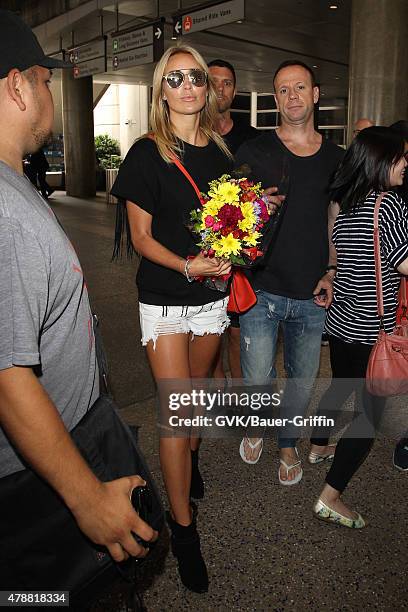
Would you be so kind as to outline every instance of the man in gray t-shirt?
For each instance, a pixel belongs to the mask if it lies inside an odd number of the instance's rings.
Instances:
[[[149,542],[156,534],[135,512],[130,501],[131,490],[144,483],[138,475],[107,482],[98,480],[80,454],[68,432],[79,422],[98,396],[98,372],[89,302],[80,264],[73,248],[50,208],[23,175],[22,158],[45,144],[50,136],[53,122],[53,103],[49,85],[51,74],[50,68],[65,67],[60,61],[45,56],[34,34],[14,13],[0,9],[0,373],[0,478],[19,479],[17,472],[29,466],[54,488],[69,509],[83,532],[95,543],[106,546],[114,559],[120,562],[129,555],[145,557],[146,549],[136,542],[133,532]]]
[[[98,397],[99,393],[98,377],[91,314],[85,285],[79,261],[73,248],[48,205],[25,176],[20,175],[0,160],[0,256],[2,264],[0,268],[0,371],[16,366],[29,366],[33,368],[39,380],[52,401],[57,407],[66,427],[69,431],[75,426]],[[24,468],[0,427],[0,477]]]

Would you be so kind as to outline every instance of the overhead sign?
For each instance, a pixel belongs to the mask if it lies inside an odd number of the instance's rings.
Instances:
[[[173,15],[173,36],[179,36],[203,30],[220,26],[225,24],[244,19],[245,15],[245,0],[229,0],[229,1],[203,7],[196,7],[190,10],[185,9],[177,15]]]
[[[160,20],[134,28],[112,34],[112,69],[116,70],[120,69],[157,61],[163,55],[164,49],[164,17]]]
[[[67,53],[69,61],[73,64],[74,70],[74,77],[78,78],[106,72],[106,37],[102,37],[88,42],[76,47],[69,49]]]

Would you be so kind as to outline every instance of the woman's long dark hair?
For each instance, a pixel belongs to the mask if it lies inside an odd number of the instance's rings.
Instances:
[[[392,166],[403,156],[405,144],[403,138],[393,130],[387,127],[374,126],[361,131],[353,141],[347,151],[343,160],[337,170],[330,186],[330,193],[331,199],[339,204],[342,212],[349,213],[364,201],[370,191],[386,191],[390,188],[389,177]]]

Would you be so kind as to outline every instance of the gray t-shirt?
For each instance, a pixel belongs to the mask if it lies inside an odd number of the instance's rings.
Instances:
[[[31,366],[59,412],[64,423],[69,431],[77,424],[99,395],[99,381],[91,313],[86,286],[80,264],[74,249],[49,206],[25,177],[18,174],[4,163],[0,161],[0,371],[15,366]],[[0,478],[24,468],[0,426]]]

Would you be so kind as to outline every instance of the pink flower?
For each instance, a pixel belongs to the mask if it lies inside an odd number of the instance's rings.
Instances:
[[[218,221],[219,222],[216,222],[213,226],[213,231],[215,232],[219,231],[222,227],[222,223]]]
[[[211,215],[207,215],[205,218],[205,226],[208,227],[212,227],[214,224],[214,219]]]
[[[260,216],[262,221],[264,222],[268,221],[269,217],[270,216],[266,205],[263,199],[257,201],[257,202],[260,206]]]

